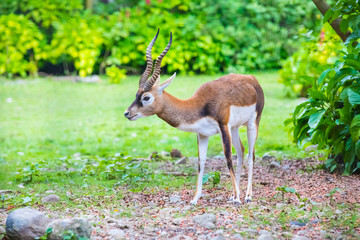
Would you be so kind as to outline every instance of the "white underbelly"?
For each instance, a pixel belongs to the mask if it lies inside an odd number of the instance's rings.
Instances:
[[[246,124],[250,121],[253,122],[256,118],[256,104],[248,106],[243,107],[231,106],[230,109],[230,115],[228,125],[230,128],[235,127],[239,127]],[[190,124],[180,124],[177,128],[180,130],[188,132],[195,132],[201,134],[205,136],[211,136],[219,133],[219,126],[217,122],[213,119],[209,117],[205,117],[195,122]]]
[[[209,117],[205,117],[193,123],[189,124],[180,124],[177,128],[180,130],[188,132],[196,132],[202,135],[207,136],[211,136],[217,134],[219,131],[219,127],[217,122],[213,119]]]

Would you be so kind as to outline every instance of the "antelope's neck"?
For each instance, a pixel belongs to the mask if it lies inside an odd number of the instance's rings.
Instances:
[[[198,117],[198,112],[196,106],[196,99],[192,99],[182,100],[175,97],[171,95],[164,91],[162,98],[163,104],[163,108],[161,112],[156,114],[158,117],[165,121],[170,125],[174,127],[178,127],[182,123],[187,122],[191,122],[195,121]]]

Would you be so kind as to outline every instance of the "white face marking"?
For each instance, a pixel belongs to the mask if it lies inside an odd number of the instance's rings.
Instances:
[[[147,106],[152,104],[154,102],[154,98],[152,94],[150,93],[144,93],[142,96],[141,101],[143,105],[143,106]]]

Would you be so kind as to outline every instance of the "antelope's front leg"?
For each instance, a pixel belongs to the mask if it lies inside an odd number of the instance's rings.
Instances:
[[[231,136],[228,125],[220,125],[221,136],[222,140],[224,153],[226,160],[227,165],[230,173],[231,181],[232,183],[234,196],[229,200],[233,201],[235,203],[241,203],[239,196],[239,186],[236,180],[236,179],[233,166],[232,157],[231,138]]]
[[[199,134],[197,135],[198,143],[198,176],[196,190],[195,195],[193,199],[190,203],[194,205],[196,205],[201,196],[203,179],[204,169],[207,155],[208,141],[209,137]]]

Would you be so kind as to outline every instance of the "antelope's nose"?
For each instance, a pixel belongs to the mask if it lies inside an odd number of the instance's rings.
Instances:
[[[130,112],[126,110],[124,113],[124,115],[127,119],[130,115]]]

